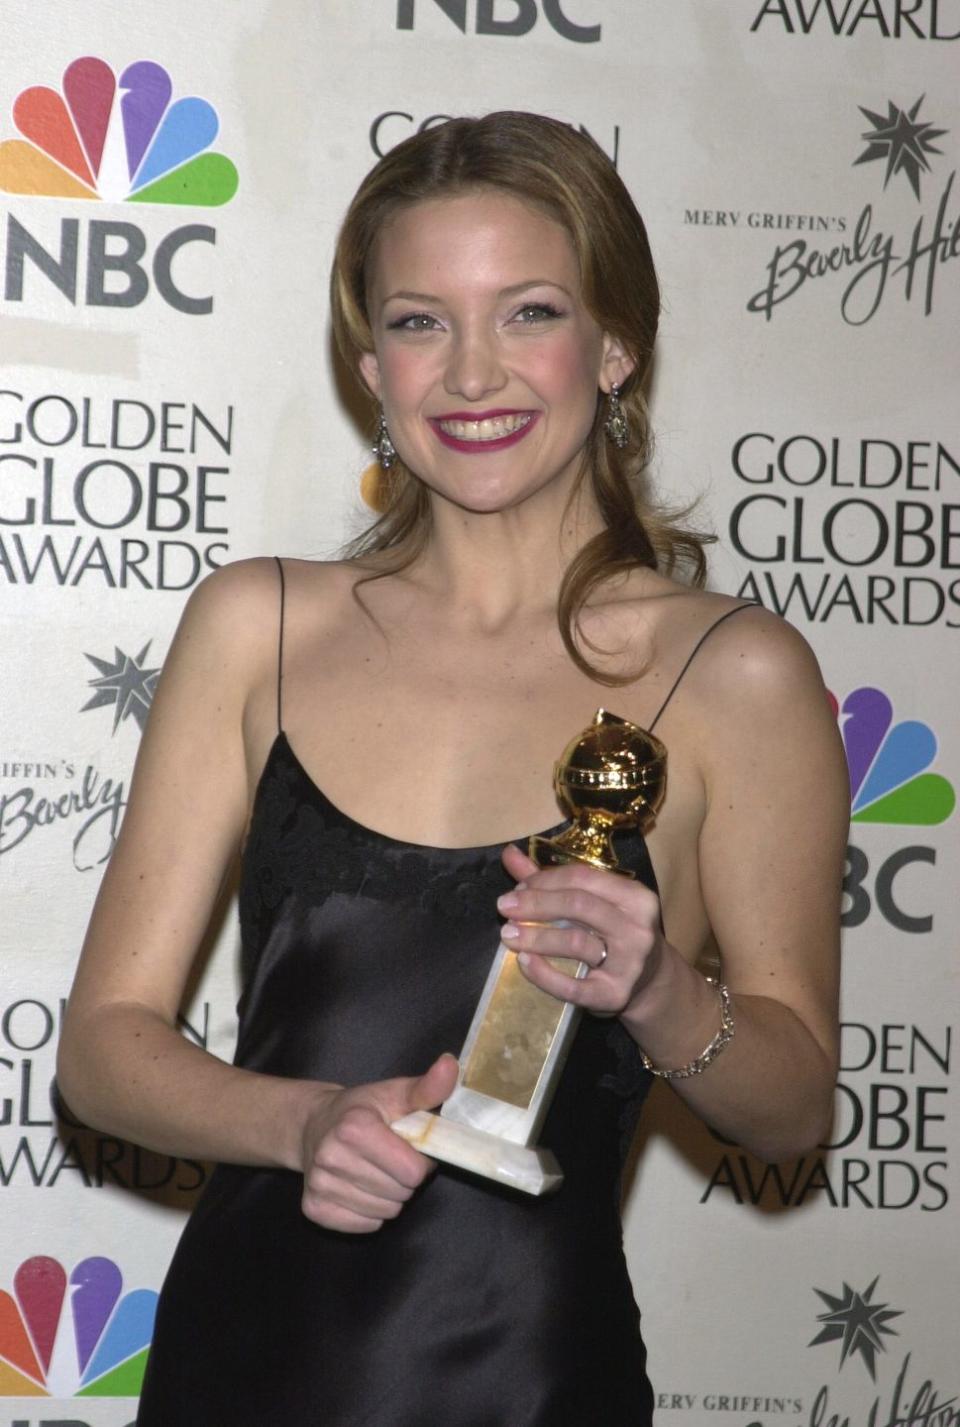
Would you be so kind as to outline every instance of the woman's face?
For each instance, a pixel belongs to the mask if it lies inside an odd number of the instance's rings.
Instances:
[[[565,497],[578,472],[581,454],[594,420],[597,390],[623,381],[632,367],[618,343],[604,335],[581,301],[577,254],[565,229],[540,210],[493,188],[425,202],[398,211],[381,233],[372,256],[368,287],[368,308],[376,351],[361,358],[361,373],[384,407],[390,434],[405,463],[438,495],[470,511],[489,512],[517,506],[548,487]]]

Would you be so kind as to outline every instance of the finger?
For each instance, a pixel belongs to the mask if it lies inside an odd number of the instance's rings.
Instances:
[[[305,1192],[301,1201],[301,1209],[307,1219],[325,1228],[348,1233],[372,1233],[381,1228],[384,1221],[380,1218],[370,1218],[345,1209],[338,1205],[331,1205],[317,1201]]]
[[[401,1205],[407,1201],[418,1185],[403,1181],[366,1157],[364,1152],[358,1152],[336,1139],[331,1139],[321,1150],[306,1172],[305,1181],[311,1191],[319,1195],[334,1193],[340,1198],[346,1185],[372,1197]]]
[[[504,849],[502,855],[502,861],[505,868],[514,879],[521,880],[538,871],[538,865],[517,844],[508,844]]]
[[[558,999],[600,1015],[616,1013],[620,1008],[617,990],[603,974],[592,972],[582,978],[576,979],[555,968],[544,958],[521,953],[518,960],[522,973],[530,982]]]
[[[589,892],[579,888],[558,891],[529,888],[506,894],[498,899],[497,909],[514,924],[541,923],[562,921],[595,931],[608,942],[619,936],[627,936],[646,926],[648,921],[637,916],[630,917],[618,906]]]
[[[451,1094],[457,1082],[459,1067],[456,1057],[449,1053],[443,1053],[423,1075],[401,1083],[401,1095],[406,1097],[397,1114],[390,1115],[391,1121],[415,1110],[428,1110],[436,1108]]]
[[[420,1076],[402,1077],[372,1084],[367,1089],[385,1121],[391,1123],[416,1110],[433,1109],[442,1104],[456,1085],[459,1069],[457,1058],[449,1053],[444,1053]]]
[[[331,1135],[324,1140],[315,1157],[317,1166],[331,1169],[340,1174],[363,1175],[370,1188],[376,1190],[388,1180],[412,1191],[431,1173],[434,1164],[391,1130],[380,1109],[369,1106],[355,1106],[346,1112]]]
[[[655,893],[638,881],[581,863],[568,863],[540,869],[526,878],[525,882],[530,889],[556,891],[580,890],[585,891],[628,912],[631,916],[642,915],[644,909],[653,909],[651,914],[656,917],[660,902]]]
[[[527,952],[542,956],[557,956],[585,963],[588,967],[599,968],[607,959],[607,944],[601,933],[591,928],[579,927],[559,927],[549,924],[508,922],[501,931],[501,938],[511,950]]]
[[[366,1218],[380,1221],[397,1218],[411,1194],[407,1191],[401,1199],[368,1192],[356,1184],[325,1173],[319,1173],[311,1176],[305,1187],[304,1201],[320,1210],[325,1206],[329,1209],[337,1208]]]

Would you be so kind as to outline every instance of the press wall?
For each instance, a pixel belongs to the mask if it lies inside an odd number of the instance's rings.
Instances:
[[[844,907],[842,1064],[831,1143],[773,1170],[695,1124],[669,1090],[656,1093],[627,1196],[626,1240],[662,1421],[668,1427],[879,1427],[960,1422],[955,1313],[957,1272],[956,925],[960,455],[956,392],[960,226],[959,0],[286,0],[4,2],[0,20],[0,1427],[122,1427],[133,1420],[154,1298],[187,1210],[208,1172],[56,1120],[49,1094],[60,1021],[86,919],[121,820],[139,735],[185,596],[212,567],[259,552],[327,557],[365,517],[358,484],[369,454],[348,387],[333,366],[325,286],[336,225],[361,176],[390,145],[448,115],[512,107],[544,112],[586,130],[614,161],[647,220],[667,305],[652,384],[659,487],[717,532],[711,584],[778,610],[811,640],[837,704],[851,767],[853,812]],[[229,911],[183,1020],[185,1033],[227,1057],[235,1034],[237,928]]]

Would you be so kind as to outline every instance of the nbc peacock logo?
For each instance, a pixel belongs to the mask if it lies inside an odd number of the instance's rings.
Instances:
[[[173,99],[173,88],[167,69],[150,59],[129,64],[118,77],[104,60],[90,56],[75,59],[64,72],[62,93],[42,84],[22,90],[13,104],[13,121],[22,137],[0,142],[0,191],[38,196],[169,205],[220,206],[231,200],[238,187],[238,172],[229,157],[209,151],[219,131],[219,115],[206,99],[191,96]]]
[[[956,801],[954,788],[944,776],[928,771],[938,753],[937,737],[928,725],[915,719],[894,722],[892,702],[884,692],[874,687],[861,687],[848,694],[841,706],[832,693],[828,696],[840,721],[851,781],[851,822],[930,826],[944,822],[953,812]]]
[[[69,1275],[55,1258],[36,1256],[24,1261],[14,1275],[13,1294],[0,1290],[0,1397],[136,1397],[140,1393],[154,1322],[158,1294],[153,1290],[137,1289],[124,1293],[121,1270],[110,1258],[90,1257],[79,1263]]]

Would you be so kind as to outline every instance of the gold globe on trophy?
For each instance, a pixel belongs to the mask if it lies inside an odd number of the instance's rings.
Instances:
[[[548,1109],[579,1019],[579,1009],[541,990],[522,975],[514,952],[500,944],[462,1050],[458,1083],[437,1116],[420,1110],[394,1123],[393,1128],[426,1154],[534,1195],[558,1188],[564,1176],[551,1151],[532,1147]],[[554,789],[572,824],[555,837],[532,836],[528,853],[541,867],[577,861],[630,876],[635,874],[619,866],[612,838],[617,831],[637,826],[642,832],[653,820],[665,796],[667,754],[663,743],[640,727],[599,708],[591,724],[569,743],[554,768]],[[577,980],[589,970],[583,962],[551,957],[551,965]]]
[[[652,822],[665,796],[667,752],[662,742],[647,731],[600,708],[591,724],[568,744],[554,769],[554,788],[561,807],[573,820],[571,826],[553,839],[537,836],[530,839],[530,856],[542,866],[575,861],[621,872],[611,838],[616,830],[636,826],[642,830]]]

